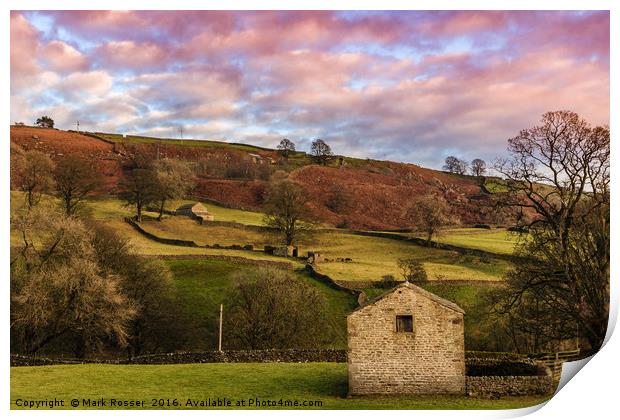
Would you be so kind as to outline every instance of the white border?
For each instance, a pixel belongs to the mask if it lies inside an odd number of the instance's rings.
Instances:
[[[271,0],[259,2],[236,0],[205,2],[178,0],[173,2],[137,0],[131,2],[116,0],[94,0],[87,3],[67,0],[57,0],[53,2],[26,0],[18,1],[10,0],[5,2],[2,29],[2,49],[4,58],[2,68],[2,122],[5,132],[3,146],[0,156],[1,179],[5,189],[1,210],[1,236],[5,239],[2,245],[2,265],[5,275],[2,279],[3,312],[2,351],[5,361],[2,365],[2,389],[0,403],[0,410],[9,412],[9,374],[8,359],[9,289],[8,275],[9,267],[9,206],[8,202],[9,164],[8,134],[10,97],[9,42],[9,10],[76,9],[136,9],[152,10],[157,9],[174,10],[191,9],[252,10],[270,9],[301,10],[323,9],[342,10],[398,10],[407,9],[432,10],[611,10],[611,95],[610,126],[613,134],[618,124],[618,86],[616,82],[618,71],[618,42],[620,38],[620,3],[612,0],[569,0],[565,1],[515,0],[470,0],[466,2],[439,0],[418,0],[414,3],[391,0],[373,1],[311,0]],[[545,406],[531,414],[531,418],[606,418],[617,411],[617,380],[619,372],[616,354],[620,354],[620,345],[617,337],[612,337],[605,346],[578,375],[577,379],[571,381]],[[390,411],[387,416],[402,418],[499,418],[520,416],[531,413],[534,409],[507,411]],[[174,412],[174,414],[196,418],[214,417],[225,418],[237,418],[249,414],[253,417],[264,418],[287,418],[291,416],[290,412],[265,411],[243,412],[235,411],[209,412]],[[16,418],[29,418],[40,415],[53,418],[84,418],[84,412],[28,412],[10,412],[10,416]],[[617,270],[612,266],[610,333],[615,325],[618,307],[618,282],[614,280]],[[333,417],[351,416],[366,418],[377,416],[379,412],[341,411],[324,411],[319,415]],[[618,257],[617,246],[618,230],[616,224],[612,222],[612,260]],[[617,207],[618,188],[615,178],[612,183],[612,215]],[[126,411],[122,412],[116,411],[113,415],[121,418],[134,417],[144,413]],[[314,418],[318,413],[311,411],[300,411],[293,415],[302,418]],[[88,412],[88,418],[108,418],[111,413],[103,412]],[[149,411],[146,415],[155,418],[168,418],[170,413]],[[612,147],[612,162],[616,161],[615,147]]]

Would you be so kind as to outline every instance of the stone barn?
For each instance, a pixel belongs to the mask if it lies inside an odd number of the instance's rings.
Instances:
[[[176,215],[183,215],[195,218],[199,220],[202,224],[202,221],[214,221],[214,216],[207,209],[203,204],[199,203],[194,203],[192,204],[186,204],[179,207],[175,212]]]
[[[457,305],[407,282],[368,302],[347,316],[348,344],[348,365],[349,395],[396,394],[465,394],[464,311]]]

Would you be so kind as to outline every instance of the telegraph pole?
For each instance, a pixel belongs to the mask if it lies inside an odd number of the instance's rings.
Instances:
[[[223,310],[223,304],[220,304],[220,309],[219,328],[219,332],[218,351],[221,352],[222,352],[222,330]]]

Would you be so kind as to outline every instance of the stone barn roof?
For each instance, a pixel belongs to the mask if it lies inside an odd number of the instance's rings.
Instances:
[[[403,282],[403,283],[388,291],[368,301],[353,311],[348,315],[350,315],[369,306],[390,295],[396,291],[401,288],[408,288],[421,295],[447,308],[460,313],[465,314],[465,311],[456,304],[450,301],[440,297],[417,286],[408,282]]]
[[[207,209],[203,204],[199,203],[190,203],[188,204],[184,204],[177,208],[177,210],[192,210],[193,212],[208,213],[209,213]]]

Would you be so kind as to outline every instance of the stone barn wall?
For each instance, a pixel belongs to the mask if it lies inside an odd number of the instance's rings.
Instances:
[[[347,319],[348,329],[348,355],[349,395],[388,394],[465,394],[464,314],[457,306],[415,286],[405,283],[391,292],[350,314]],[[414,328],[412,333],[396,332],[395,321],[397,315],[413,315]]]

